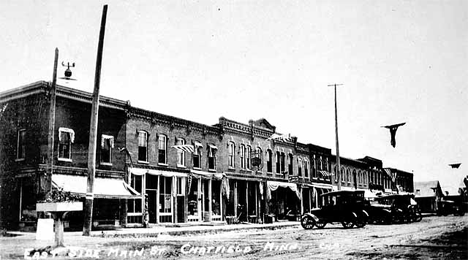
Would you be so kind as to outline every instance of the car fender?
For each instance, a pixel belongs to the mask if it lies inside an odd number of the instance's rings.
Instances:
[[[387,209],[383,209],[383,211],[390,214],[391,212],[391,210]]]
[[[317,216],[311,213],[305,213],[301,218],[309,217],[313,218],[317,223],[319,220]]]
[[[366,210],[362,210],[362,213],[367,217],[365,218],[369,218],[369,215],[367,211]]]

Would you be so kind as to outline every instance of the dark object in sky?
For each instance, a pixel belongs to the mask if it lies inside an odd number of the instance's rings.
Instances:
[[[461,163],[453,163],[455,164],[450,164],[448,165],[452,167],[450,168],[457,168],[458,169],[460,167]]]
[[[394,148],[396,145],[396,139],[395,139],[397,128],[406,124],[406,122],[403,123],[401,123],[392,125],[382,126],[383,127],[388,128],[390,130],[391,140],[391,144]]]

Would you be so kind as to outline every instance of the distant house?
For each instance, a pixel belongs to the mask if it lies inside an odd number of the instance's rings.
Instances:
[[[422,212],[428,212],[432,213],[437,211],[438,204],[437,202],[441,200],[444,195],[439,181],[435,180],[436,181],[414,182],[415,199],[420,207]]]

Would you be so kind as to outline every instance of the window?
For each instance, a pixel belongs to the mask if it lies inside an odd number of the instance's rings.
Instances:
[[[26,138],[26,130],[24,129],[20,129],[22,130],[18,130],[17,143],[17,158],[18,160],[22,160],[25,159],[26,152],[25,136]]]
[[[275,154],[276,166],[276,173],[280,174],[278,173],[282,172],[280,170],[280,164],[281,166],[280,159],[280,153],[278,150]]]
[[[215,170],[216,168],[216,155],[217,147],[213,145],[208,145],[208,154],[207,152],[208,158],[208,169],[211,170]]]
[[[160,179],[159,192],[160,190],[159,211],[161,213],[171,213],[172,211],[172,177],[167,177],[161,176]]]
[[[74,141],[75,132],[71,129],[65,128],[59,128],[59,140],[58,159],[61,160],[71,161],[71,154],[72,154],[71,150],[71,146]]]
[[[194,143],[193,163],[193,167],[196,168],[201,168],[201,161],[202,147],[203,147],[201,143],[196,141]]]
[[[167,164],[167,137],[164,135],[159,135],[158,140],[158,163],[161,164]]]
[[[304,173],[306,178],[309,178],[309,169],[308,171],[309,167],[309,162],[306,160],[304,160]]]
[[[106,135],[102,135],[101,138],[101,163],[107,164],[111,164],[112,163],[111,159],[112,155],[112,148],[114,148],[114,137],[112,136]]]
[[[240,147],[240,165],[241,169],[245,169],[246,166],[245,155],[246,150],[245,145],[242,144]]]
[[[302,167],[303,167],[302,163],[302,159],[300,158],[298,158],[298,176],[302,176]]]
[[[251,156],[252,150],[251,146],[247,146],[246,157],[246,167],[247,169],[251,169]]]
[[[147,162],[148,160],[147,155],[148,137],[148,133],[144,131],[139,131],[138,134],[138,161],[143,162]]]
[[[288,168],[289,175],[292,175],[293,173],[293,155],[291,154],[288,155],[289,159],[289,163]]]
[[[272,172],[272,152],[269,148],[267,151],[267,172]]]
[[[281,153],[280,158],[281,169],[281,173],[283,173],[284,175],[285,171],[285,154],[283,153]]]
[[[128,202],[128,213],[141,213],[142,211],[142,199],[129,199]],[[142,192],[142,176],[134,175],[132,173],[131,178],[130,186],[140,193]]]
[[[234,168],[235,166],[234,161],[235,163],[235,144],[233,142],[229,142],[228,147],[229,154],[228,157],[228,165],[230,168]]]
[[[177,162],[177,166],[185,166],[185,151],[181,149],[177,149],[177,156],[178,160]],[[185,140],[181,138],[177,138],[176,141],[176,145],[185,145],[186,143],[186,141]]]

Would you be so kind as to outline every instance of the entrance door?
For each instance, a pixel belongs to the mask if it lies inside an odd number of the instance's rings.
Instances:
[[[149,223],[157,223],[157,215],[156,217],[157,209],[157,199],[156,201],[157,195],[157,191],[155,190],[149,190],[147,189],[146,191],[148,195],[148,209],[149,219]]]

